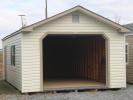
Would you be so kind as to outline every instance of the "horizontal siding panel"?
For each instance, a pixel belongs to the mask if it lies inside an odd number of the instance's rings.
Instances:
[[[89,30],[90,32],[94,32],[96,29],[97,31],[102,31],[106,29],[104,27],[100,27],[100,28],[99,27],[94,27],[92,28],[92,27],[64,27],[64,28],[63,27],[62,28],[59,28],[59,27],[45,27],[45,29],[53,31],[52,30],[61,30],[64,31],[64,30],[77,30],[77,31],[80,30],[81,31],[82,30],[82,31]],[[106,31],[108,31],[107,29]],[[43,28],[42,31],[43,31]],[[99,29],[98,28],[99,28]],[[98,29],[98,30],[97,30]]]
[[[17,34],[19,35],[15,35],[15,36],[8,39],[4,41],[3,45],[4,43],[4,47],[5,46],[7,47],[6,56],[7,60],[6,58],[6,66],[7,80],[8,82],[20,90],[21,90],[21,84],[22,86],[21,82],[22,83],[21,77],[22,79],[21,74],[21,34]],[[16,49],[15,53],[16,52],[15,58],[17,59],[15,59],[16,63],[16,66],[15,67],[11,66],[11,58],[10,60],[11,56],[10,58],[11,50],[11,46],[14,45],[15,45]]]
[[[126,41],[129,45],[128,47],[129,49],[129,61],[127,67],[127,82],[133,83],[133,36],[128,36],[126,37]]]
[[[23,84],[23,91],[33,91],[31,92],[38,91],[40,88],[40,65],[40,41],[39,39],[43,36],[46,31],[60,31],[58,34],[62,34],[64,30],[65,32],[70,31],[96,32],[104,32],[109,39],[109,52],[110,56],[109,61],[110,66],[108,69],[110,73],[109,77],[110,81],[111,82],[109,87],[117,87],[115,88],[121,87],[119,88],[125,87],[125,85],[126,81],[124,76],[125,76],[125,53],[124,38],[124,34],[118,33],[113,29],[105,24],[102,23],[94,19],[83,14],[80,14],[83,16],[80,16],[80,23],[78,24],[72,24],[72,18],[71,14],[67,16],[65,16],[45,25],[43,25],[37,28],[35,28],[33,32],[25,34],[23,34],[23,46],[22,55],[23,53],[22,61],[23,67],[22,72],[23,72],[22,76]],[[61,32],[62,30],[62,33],[59,33]],[[69,33],[64,33],[67,34]]]

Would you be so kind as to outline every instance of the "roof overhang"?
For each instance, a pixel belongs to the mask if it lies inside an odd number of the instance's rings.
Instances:
[[[52,21],[57,19],[70,13],[77,11],[81,11],[81,12],[86,14],[87,15],[92,17],[98,20],[99,21],[100,21],[108,25],[109,25],[114,28],[119,32],[122,33],[126,33],[131,31],[127,28],[123,26],[108,19],[89,10],[81,6],[77,6],[75,7],[70,9],[58,14],[53,16],[46,19],[33,24],[25,27],[9,35],[2,39],[3,40],[4,40],[13,36],[22,32],[25,33],[32,32],[34,29],[35,28],[45,24]]]
[[[22,32],[22,29],[18,30],[8,35],[1,40],[3,41],[9,38],[18,34]]]
[[[130,32],[128,31],[130,30],[125,27],[121,25],[110,20],[106,18],[91,11],[85,8],[80,6],[76,6],[76,7],[70,9],[56,15],[48,18],[45,20],[40,21],[24,28],[21,30],[24,32],[30,32],[34,30],[34,28],[35,28],[43,24],[45,24],[56,19],[66,15],[75,11],[81,11],[81,12],[86,14],[87,15],[92,17],[102,22],[107,24],[116,29],[117,29],[118,32],[123,32],[121,33]]]

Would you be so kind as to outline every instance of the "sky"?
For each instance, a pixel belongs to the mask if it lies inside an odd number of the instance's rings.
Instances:
[[[101,15],[114,21],[120,19],[120,24],[124,24],[133,23],[133,0],[48,0],[48,15],[49,17],[54,15],[71,8],[75,6],[80,5],[92,11]],[[19,15],[23,14],[26,15],[25,18],[25,22],[29,25],[36,22],[41,20],[45,18],[45,0],[1,0],[0,3],[0,49],[2,48],[2,44],[1,39],[7,35],[21,28],[21,21]]]

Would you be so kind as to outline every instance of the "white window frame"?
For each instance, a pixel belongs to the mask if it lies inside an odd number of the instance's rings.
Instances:
[[[126,43],[125,48],[125,60],[126,64],[129,64],[129,45],[130,44]]]
[[[72,16],[72,22],[75,23],[79,23],[80,21],[80,14],[76,13],[73,13]]]
[[[16,62],[16,58],[15,60],[16,56],[15,57],[16,53],[15,55],[16,52],[16,47],[17,46],[13,45],[11,47],[11,66],[15,66]]]

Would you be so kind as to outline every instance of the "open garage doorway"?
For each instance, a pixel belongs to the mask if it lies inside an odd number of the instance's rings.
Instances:
[[[75,89],[80,89],[87,88],[85,89],[94,88],[101,88],[106,86],[106,56],[106,41],[102,35],[47,35],[43,40],[43,74],[44,90],[56,90]]]

